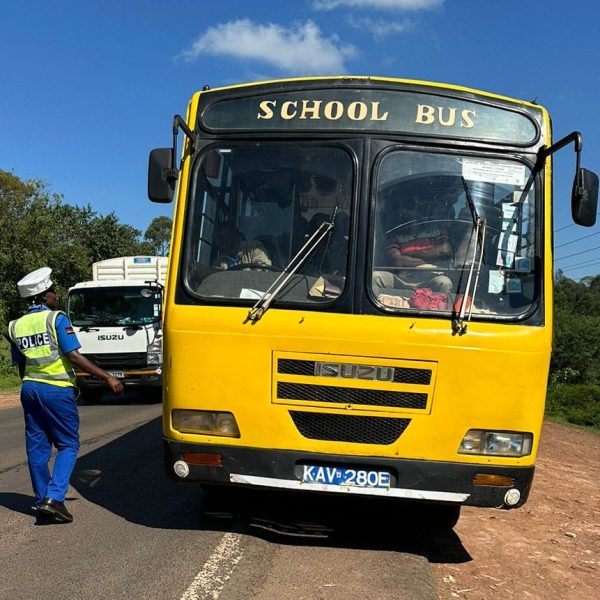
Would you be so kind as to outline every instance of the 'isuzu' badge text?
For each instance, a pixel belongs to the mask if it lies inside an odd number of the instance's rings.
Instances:
[[[370,380],[377,381],[394,381],[394,368],[392,367],[365,365],[325,362],[315,362],[314,373],[315,376],[334,377],[340,378]]]

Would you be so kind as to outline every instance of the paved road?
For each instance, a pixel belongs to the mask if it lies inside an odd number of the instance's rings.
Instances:
[[[431,562],[462,562],[470,559],[455,533],[425,536],[398,519],[398,508],[352,499],[341,504],[339,499],[268,493],[223,494],[222,490],[202,491],[197,486],[176,484],[164,476],[160,435],[160,405],[133,400],[80,407],[82,446],[67,503],[76,520],[71,524],[36,525],[30,512],[31,494],[24,450],[21,409],[15,408],[0,409],[0,597],[4,600],[28,600],[36,598],[68,600],[137,599],[193,600],[378,599],[436,599]]]

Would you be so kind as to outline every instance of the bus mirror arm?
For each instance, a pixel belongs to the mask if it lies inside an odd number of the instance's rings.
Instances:
[[[173,139],[172,148],[157,148],[151,151],[149,160],[148,177],[148,196],[151,201],[161,203],[170,203],[173,198],[176,183],[178,179],[178,171],[176,163],[178,130],[182,129],[190,141],[187,151],[190,155],[194,153],[197,140],[196,134],[190,129],[185,121],[180,115],[176,114],[173,119],[172,129]]]
[[[189,150],[189,155],[194,153],[197,140],[197,136],[189,127],[181,115],[177,114],[173,118],[172,132],[173,136],[173,143],[172,162],[171,169],[174,173],[174,179],[176,180],[178,176],[177,173],[177,169],[175,163],[175,158],[177,154],[177,146],[178,130],[181,128],[190,141]]]
[[[598,194],[598,176],[593,172],[580,166],[581,162],[581,154],[583,143],[582,136],[580,132],[575,131],[561,139],[552,145],[540,151],[539,157],[541,164],[547,158],[570,143],[574,143],[576,156],[576,170],[572,189],[571,202],[571,208],[573,221],[579,225],[590,227],[594,225],[596,221]]]

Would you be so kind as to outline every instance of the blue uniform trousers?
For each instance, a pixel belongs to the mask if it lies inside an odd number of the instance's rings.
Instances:
[[[25,381],[21,390],[21,402],[24,409],[26,445],[29,469],[35,498],[35,504],[39,505],[45,497],[63,502],[69,486],[69,480],[75,465],[79,448],[79,417],[76,401],[76,389],[72,387],[61,387],[49,384]],[[57,450],[52,475],[48,469],[53,445]]]

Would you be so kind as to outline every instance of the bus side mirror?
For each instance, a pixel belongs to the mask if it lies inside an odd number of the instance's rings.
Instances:
[[[594,225],[596,221],[599,179],[597,174],[584,168],[580,168],[577,172],[573,186],[571,202],[572,204],[572,217],[574,222],[579,225],[590,227]]]
[[[174,167],[173,152],[172,148],[159,148],[151,150],[149,158],[148,177],[148,196],[151,201],[159,203],[170,203],[173,199],[175,184],[177,177],[177,171]]]

